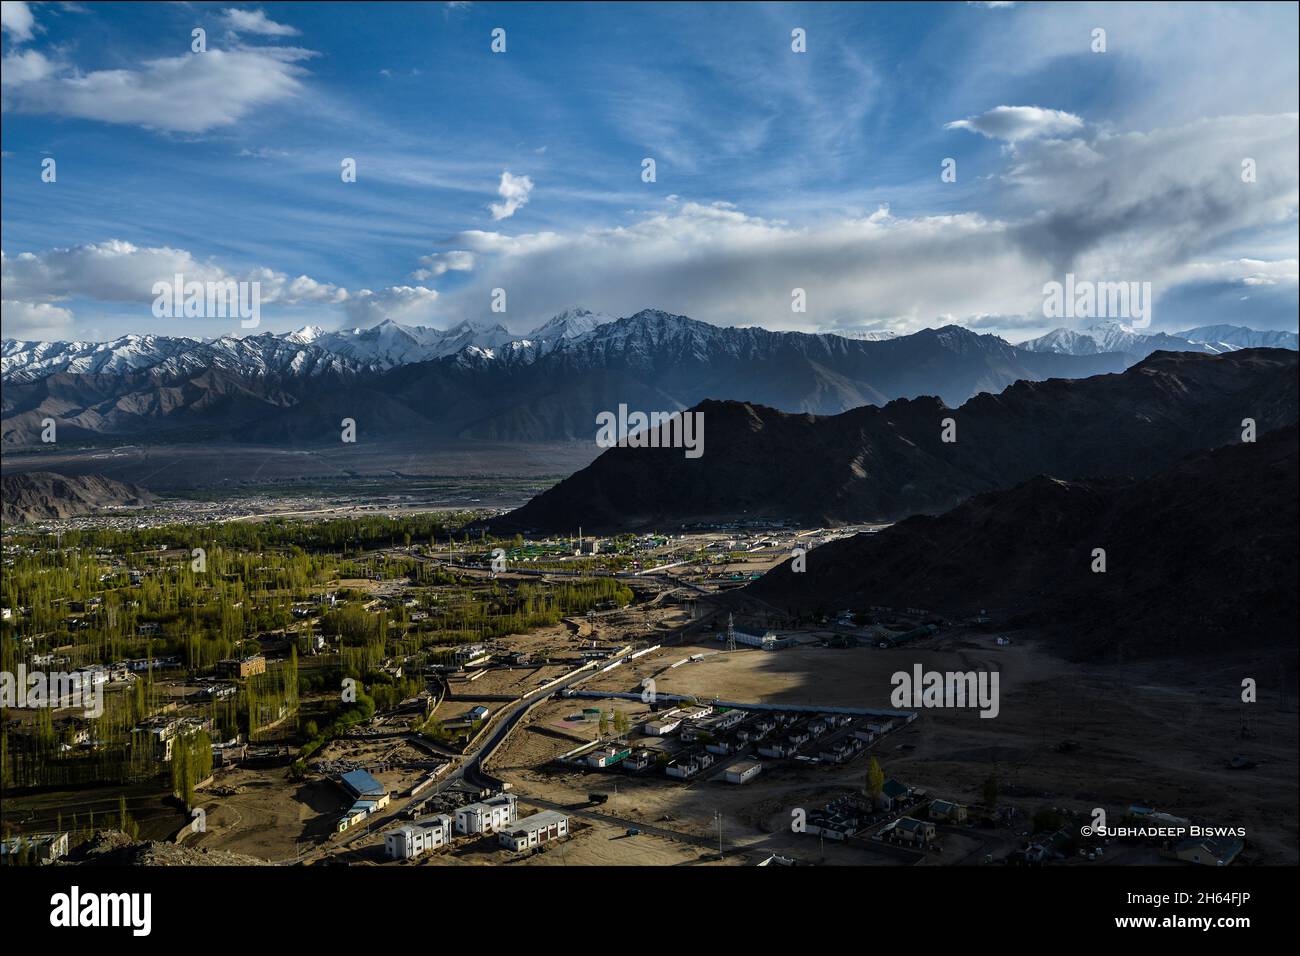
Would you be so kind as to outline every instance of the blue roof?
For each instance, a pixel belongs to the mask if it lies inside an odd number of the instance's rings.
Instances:
[[[345,787],[358,796],[384,795],[388,791],[370,773],[364,770],[354,770],[342,775],[342,781]]]

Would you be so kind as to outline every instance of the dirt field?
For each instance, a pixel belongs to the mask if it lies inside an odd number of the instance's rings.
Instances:
[[[532,666],[524,665],[510,668],[498,668],[484,672],[482,676],[472,680],[467,677],[454,676],[448,681],[451,697],[446,704],[447,708],[453,708],[459,697],[472,701],[475,695],[511,695],[517,697],[526,695],[541,686],[571,671],[573,667],[561,666]]]
[[[291,859],[297,855],[297,844],[307,845],[323,839],[332,831],[344,799],[340,788],[327,781],[307,781],[296,784],[288,780],[286,767],[271,768],[236,768],[220,774],[212,787],[202,794],[199,804],[206,813],[206,831],[186,837],[185,846],[238,852],[272,861]],[[228,789],[235,792],[228,795],[219,793]]]

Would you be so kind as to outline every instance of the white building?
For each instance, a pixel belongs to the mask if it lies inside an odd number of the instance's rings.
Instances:
[[[565,837],[568,833],[568,817],[555,811],[545,810],[522,819],[502,831],[498,837],[501,845],[517,852]]]
[[[659,714],[644,724],[644,731],[647,735],[660,737],[673,732],[679,727],[682,720],[682,713],[680,709],[675,708]]]
[[[517,820],[517,799],[514,794],[504,793],[457,809],[455,815],[455,831],[466,835],[499,831]]]
[[[480,643],[471,643],[473,644],[462,645],[456,648],[453,653],[453,658],[457,667],[464,668],[481,665],[488,662],[491,656],[484,644]]]
[[[740,761],[725,770],[725,778],[728,783],[743,784],[757,776],[762,768],[761,762],[753,761]]]
[[[405,825],[387,833],[385,837],[385,849],[388,856],[394,859],[411,859],[425,852],[445,845],[450,842],[452,833],[452,819],[444,813],[412,825]]]

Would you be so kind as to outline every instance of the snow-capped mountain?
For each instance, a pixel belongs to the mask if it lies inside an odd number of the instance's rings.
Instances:
[[[954,325],[871,341],[829,333],[775,332],[760,327],[726,328],[651,308],[617,320],[574,308],[520,337],[500,325],[465,322],[444,330],[386,322],[365,330],[326,331],[310,326],[293,332],[204,341],[158,336],[127,336],[109,343],[3,343],[3,440],[14,445],[39,440],[41,420],[54,416],[66,433],[84,438],[146,434],[184,442],[200,431],[240,442],[317,443],[345,416],[367,421],[367,437],[546,441],[588,438],[598,410],[627,406],[655,410],[681,409],[708,398],[737,399],[787,411],[821,415],[923,395],[936,396],[953,408],[979,393],[998,393],[1013,383],[1120,372],[1154,349],[1215,351],[1172,336],[1144,336],[1116,323],[1082,331],[1060,330],[1022,347]]]
[[[1300,336],[1296,332],[1280,331],[1258,331],[1245,327],[1220,324],[1195,328],[1177,333],[1178,336],[1192,342],[1204,345],[1217,352],[1233,351],[1238,349],[1264,347],[1300,350]]]
[[[860,328],[845,328],[833,330],[828,333],[853,340],[864,341],[886,341],[897,337],[896,333],[888,331]]]
[[[564,311],[529,333],[525,339],[545,353],[551,351],[563,342],[576,339],[593,331],[600,326],[614,321],[613,317],[579,308]]]
[[[329,331],[311,325],[288,333],[268,333],[240,338],[231,335],[211,340],[155,335],[127,335],[108,342],[33,342],[3,339],[0,371],[5,381],[28,381],[59,373],[90,375],[155,371],[164,375],[182,375],[208,367],[260,377],[275,373],[295,377],[334,373],[348,375],[457,356],[472,365],[507,358],[526,363],[611,321],[610,317],[575,308],[556,316],[526,336],[516,336],[499,324],[464,321],[445,330],[421,326],[406,326],[387,319],[372,328]]]
[[[1160,333],[1144,334],[1113,319],[1078,329],[1058,328],[1042,336],[1020,343],[1019,348],[1036,352],[1051,352],[1068,355],[1093,355],[1105,353],[1119,353],[1141,359],[1158,350],[1207,352],[1212,350],[1182,337]]]
[[[183,337],[126,335],[106,343],[80,342],[28,342],[5,339],[0,345],[0,374],[6,382],[31,381],[59,373],[82,375],[118,375],[139,372],[154,372],[166,376],[178,376],[213,368],[239,375],[261,378],[272,375],[303,379],[331,374],[349,376],[364,370],[361,365],[329,351],[266,333],[247,337],[226,336],[207,341]]]
[[[311,345],[367,367],[388,368],[455,355],[467,348],[496,349],[510,342],[514,338],[502,325],[474,323],[467,320],[445,330],[421,326],[405,326],[387,319],[373,327],[329,332],[311,326],[279,336],[285,341],[302,345]]]
[[[421,326],[409,326],[386,320],[370,328],[329,332],[310,326],[279,336],[286,341],[301,345],[310,345],[341,356],[368,367],[387,368],[462,355],[464,362],[473,365],[495,360],[530,361],[550,352],[564,342],[579,338],[613,319],[584,309],[571,309],[557,315],[524,336],[512,334],[503,325],[465,320],[445,330]]]

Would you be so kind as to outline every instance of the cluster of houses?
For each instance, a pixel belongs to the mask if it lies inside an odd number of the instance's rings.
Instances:
[[[893,717],[866,717],[854,713],[779,711],[692,704],[650,714],[641,727],[645,737],[663,739],[675,735],[684,746],[675,751],[632,746],[620,741],[569,754],[560,759],[602,771],[617,767],[630,772],[641,772],[654,765],[661,766],[667,776],[679,779],[692,779],[727,756],[738,755],[753,746],[758,758],[778,759],[787,758],[837,765],[852,760],[878,738],[916,718],[913,712]],[[745,783],[759,773],[759,761],[746,761],[747,772],[736,774],[729,769],[724,778],[733,783]]]
[[[461,807],[452,814],[438,814],[397,828],[385,834],[385,852],[390,858],[402,860],[415,858],[423,853],[450,844],[453,834],[467,836],[496,834],[501,846],[519,853],[565,837],[569,832],[568,817],[558,812],[546,810],[522,818],[518,816],[517,798],[511,793],[501,793]]]
[[[809,812],[804,823],[803,832],[832,840],[843,841],[863,827],[871,810],[866,798],[855,795],[849,795],[832,801],[821,808]]]
[[[79,705],[88,694],[96,693],[110,683],[128,683],[135,680],[137,674],[155,669],[179,667],[181,662],[178,656],[169,657],[130,659],[107,664],[93,664],[78,668],[68,673],[69,679],[66,692],[47,705],[56,707]],[[69,666],[71,661],[67,655],[50,652],[31,655],[31,667],[50,673]]]
[[[804,822],[803,832],[842,842],[866,827],[879,813],[894,813],[922,805],[927,797],[924,791],[915,789],[891,777],[885,780],[879,794],[873,799],[866,795],[852,794],[841,797],[808,814]],[[921,848],[929,847],[935,842],[938,824],[965,824],[968,818],[967,806],[936,798],[925,807],[924,816],[902,815],[884,825],[875,836],[882,841]]]

